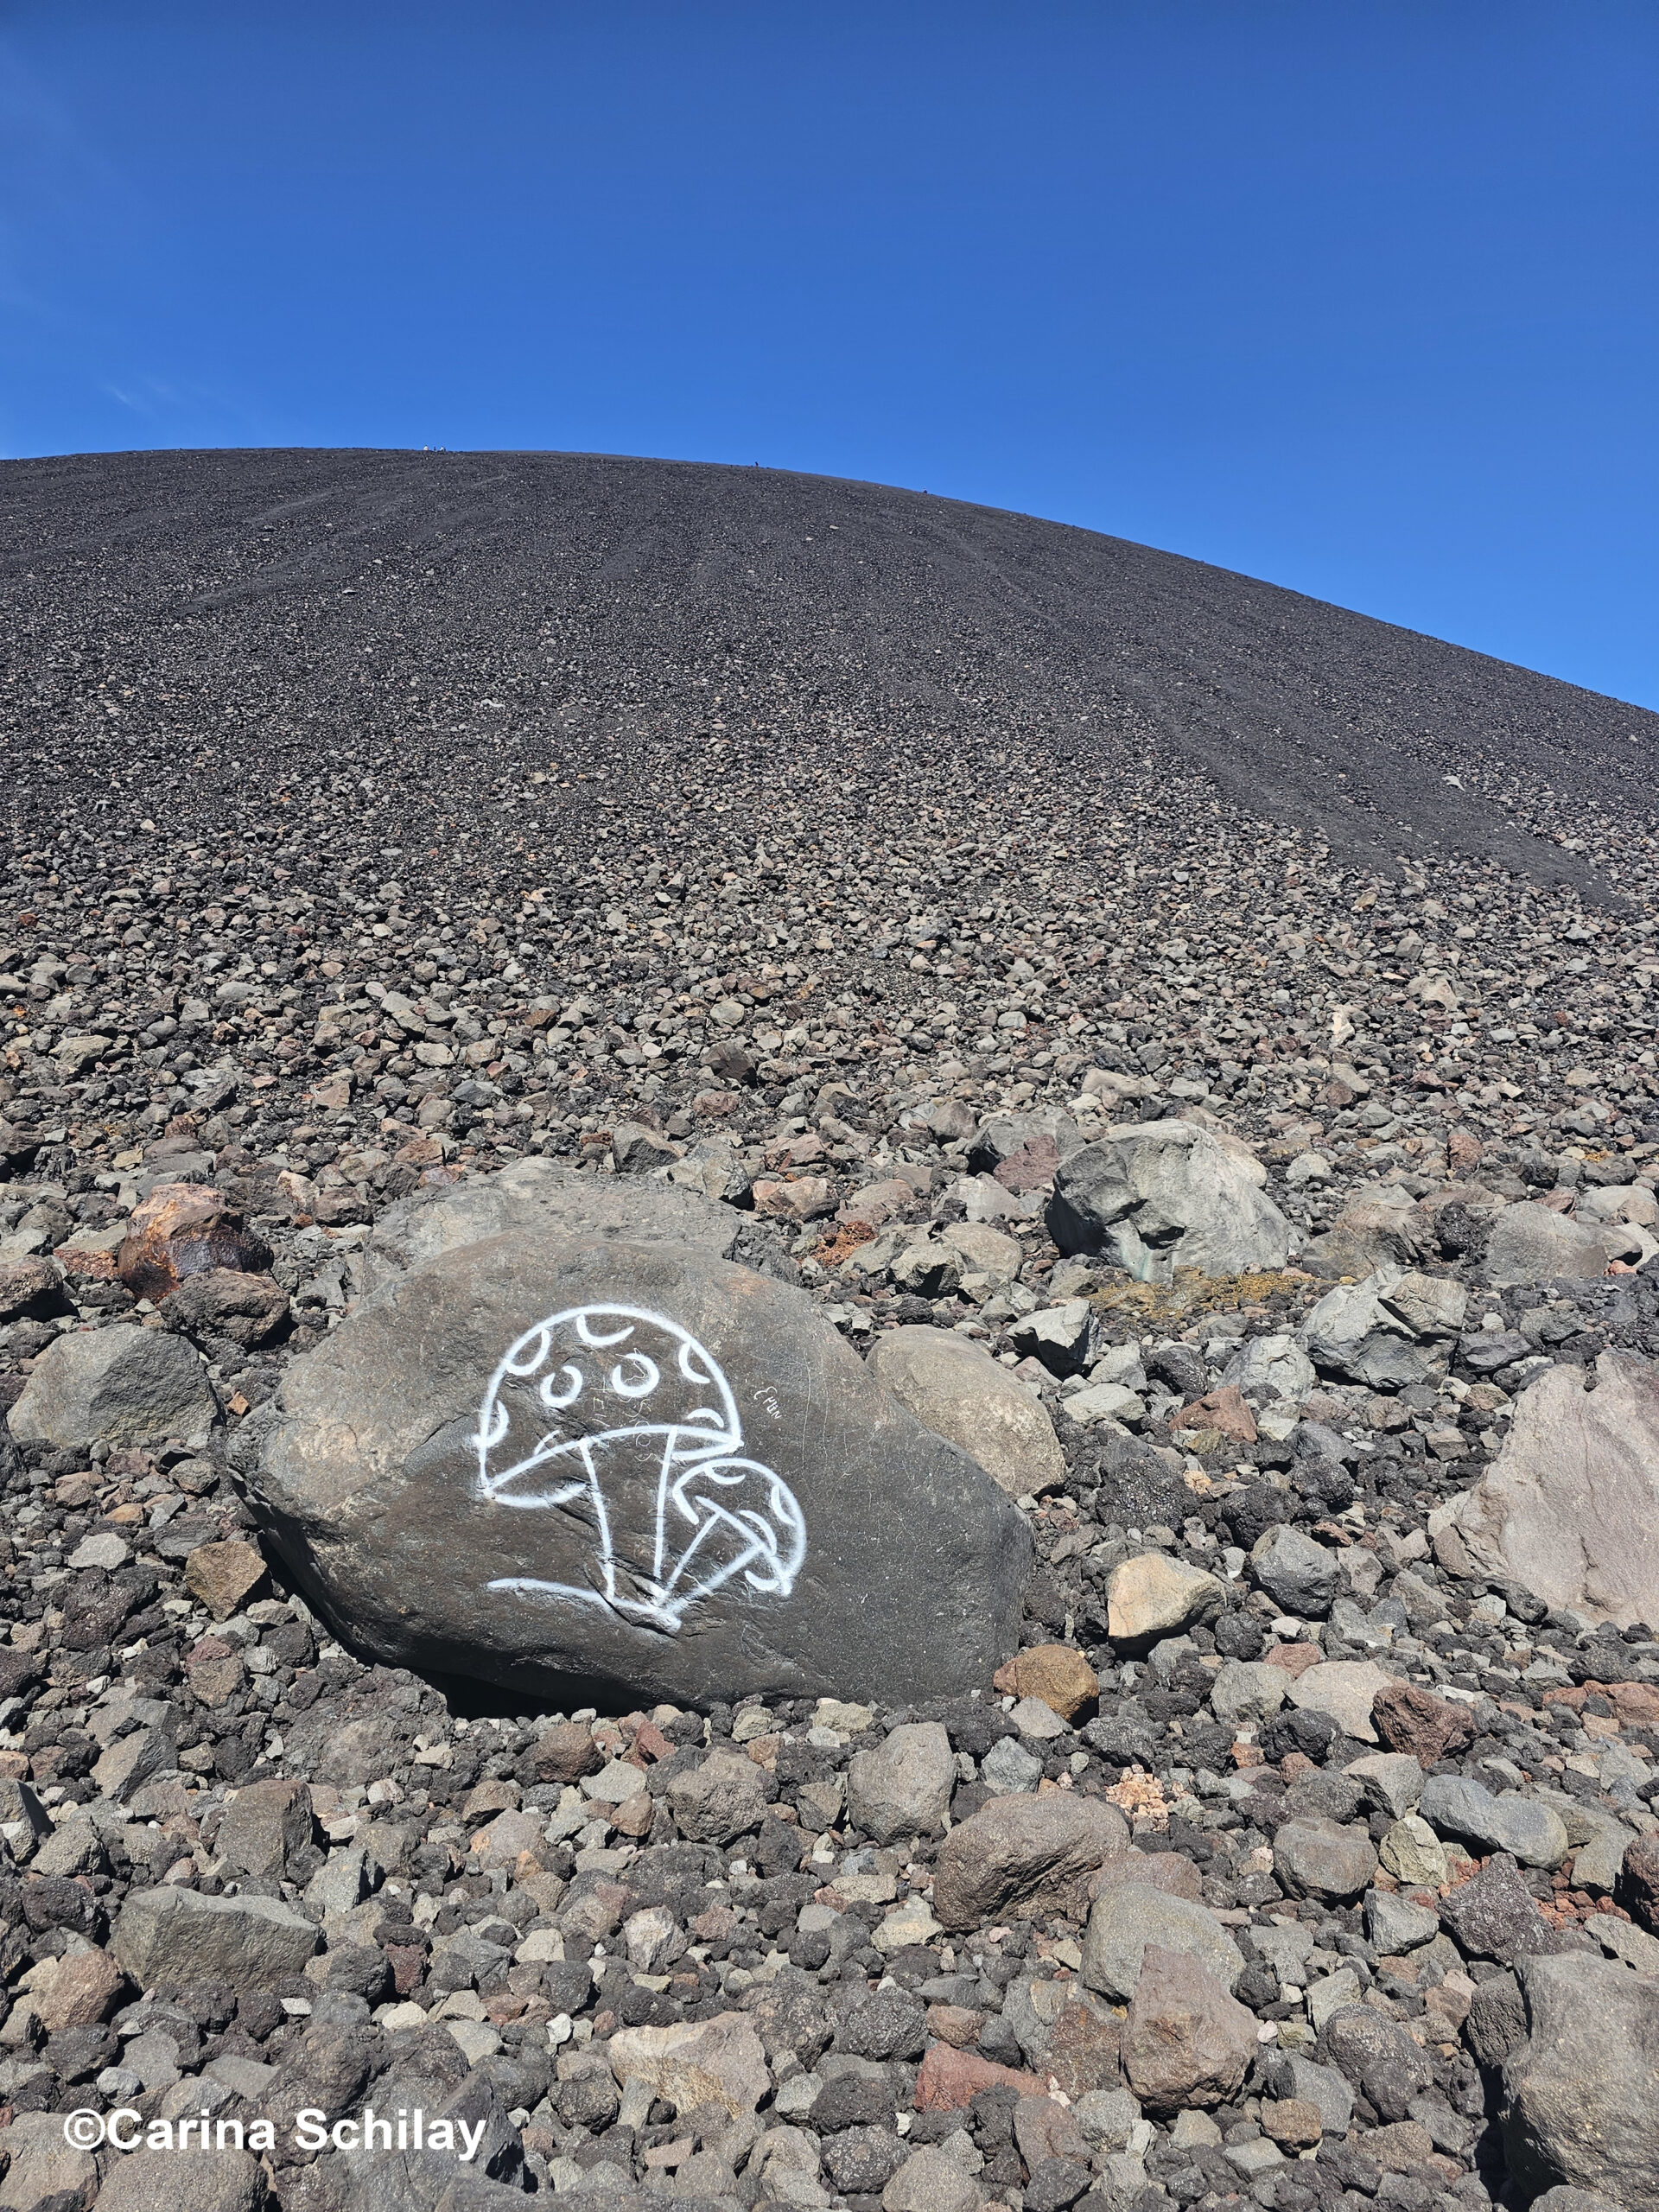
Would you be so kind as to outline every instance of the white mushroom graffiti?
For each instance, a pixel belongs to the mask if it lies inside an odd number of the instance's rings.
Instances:
[[[498,1505],[549,1513],[549,1543],[561,1567],[557,1576],[504,1576],[487,1588],[537,1599],[600,1605],[634,1622],[675,1633],[695,1602],[741,1579],[751,1594],[789,1595],[806,1554],[805,1522],[793,1493],[776,1471],[745,1456],[741,1422],[728,1381],[708,1350],[677,1323],[647,1309],[598,1304],[566,1310],[531,1326],[510,1346],[491,1378],[481,1405],[475,1442],[481,1495]]]

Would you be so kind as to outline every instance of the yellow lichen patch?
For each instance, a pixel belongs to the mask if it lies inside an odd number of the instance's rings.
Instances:
[[[1310,1277],[1298,1270],[1255,1271],[1240,1274],[1209,1277],[1195,1268],[1178,1268],[1170,1284],[1150,1284],[1126,1277],[1092,1294],[1091,1302],[1102,1311],[1132,1314],[1149,1321],[1168,1321],[1198,1313],[1262,1306],[1275,1296],[1294,1297],[1310,1283]]]

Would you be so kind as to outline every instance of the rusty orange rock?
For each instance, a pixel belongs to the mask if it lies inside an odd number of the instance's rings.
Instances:
[[[996,1672],[993,1682],[999,1694],[1017,1698],[1035,1697],[1070,1722],[1085,1712],[1092,1713],[1097,1703],[1100,1686],[1097,1675],[1080,1653],[1063,1644],[1046,1644],[1022,1650]]]
[[[120,1249],[116,1268],[120,1280],[135,1295],[161,1302],[190,1276],[217,1269],[261,1274],[271,1265],[270,1249],[244,1224],[242,1216],[217,1190],[203,1185],[175,1184],[157,1185],[134,1212],[130,1231]]]

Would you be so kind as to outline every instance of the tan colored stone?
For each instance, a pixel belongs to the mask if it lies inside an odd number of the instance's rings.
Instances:
[[[1659,1617],[1659,1376],[1651,1362],[1633,1354],[1605,1351],[1596,1362],[1594,1390],[1586,1390],[1583,1370],[1569,1365],[1554,1366],[1516,1397],[1510,1436],[1479,1483],[1455,1501],[1449,1520],[1476,1570],[1519,1582],[1553,1605],[1624,1626]]]
[[[1081,1654],[1066,1644],[1045,1644],[1024,1649],[995,1673],[994,1686],[1000,1694],[1018,1698],[1036,1697],[1065,1719],[1074,1722],[1091,1713],[1099,1700],[1099,1677]]]
[[[1224,1592],[1216,1577],[1157,1552],[1148,1552],[1124,1560],[1112,1572],[1108,1586],[1108,1633],[1113,1643],[1134,1649],[1178,1635],[1220,1605]]]
[[[185,1568],[186,1585],[218,1621],[228,1618],[251,1596],[266,1578],[266,1565],[260,1553],[253,1545],[238,1538],[200,1546],[189,1554]]]
[[[705,2021],[622,2030],[612,2037],[606,2049],[618,2083],[640,2079],[683,2113],[702,2104],[720,2103],[735,2118],[752,2113],[772,2086],[761,2040],[747,2016],[727,2012]]]
[[[106,1950],[92,1948],[62,1958],[51,1981],[34,1994],[34,2005],[47,2032],[99,2023],[110,2018],[130,1985],[114,1959]]]
[[[1046,1410],[1032,1392],[982,1348],[963,1338],[929,1326],[906,1326],[883,1333],[872,1349],[868,1363],[881,1384],[928,1427],[968,1451],[1008,1496],[1018,1497],[1061,1485],[1066,1478],[1066,1463]]]

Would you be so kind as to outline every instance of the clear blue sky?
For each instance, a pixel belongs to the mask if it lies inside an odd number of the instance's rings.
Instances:
[[[1659,14],[1651,2],[1179,0],[1041,5],[613,0],[0,0],[0,453],[242,444],[554,448],[741,461],[898,483],[1073,521],[1242,570],[1658,707]]]

